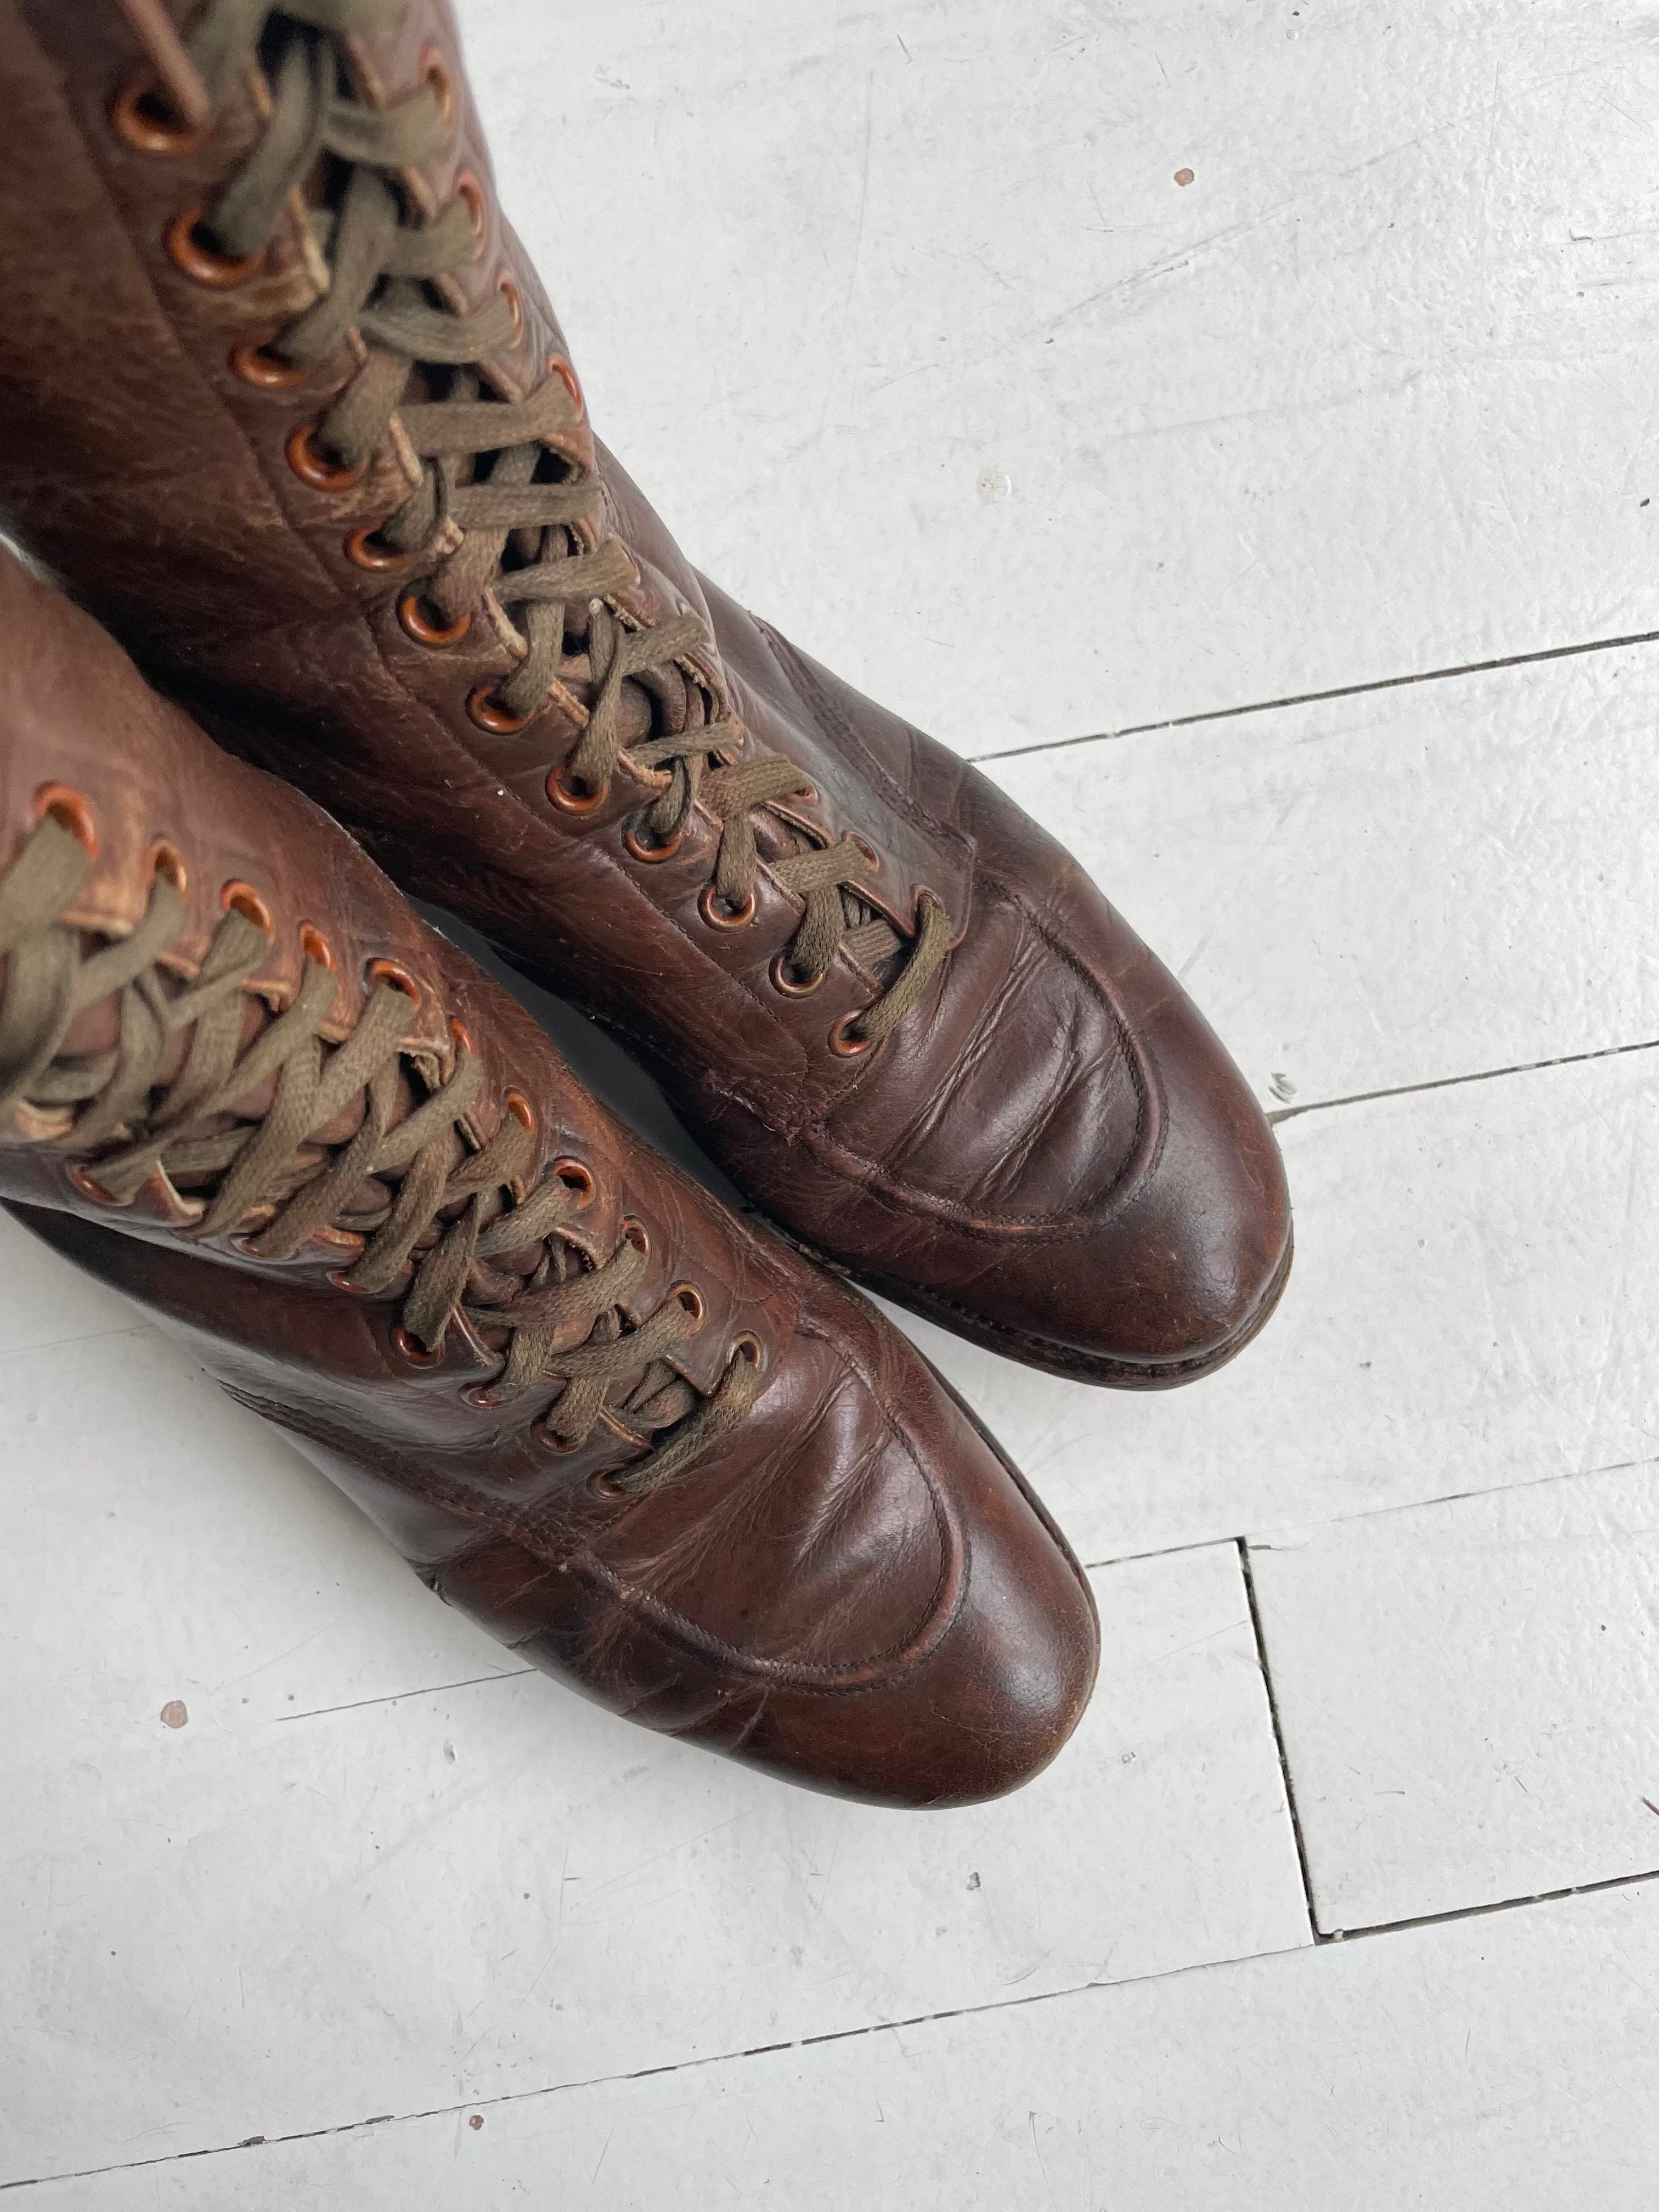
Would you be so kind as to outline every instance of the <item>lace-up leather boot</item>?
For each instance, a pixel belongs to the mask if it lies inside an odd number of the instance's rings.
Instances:
[[[447,5],[413,0],[0,0],[0,60],[9,126],[0,147],[0,502],[45,559],[220,740],[319,798],[403,886],[454,909],[645,1056],[713,1153],[788,1234],[897,1299],[991,1346],[1066,1376],[1140,1386],[1186,1380],[1230,1357],[1266,1318],[1290,1261],[1289,1207],[1275,1143],[1243,1082],[1179,987],[1061,850],[962,760],[851,690],[696,575],[591,428],[564,338],[497,202]]]
[[[1010,1789],[1048,1762],[1086,1701],[1097,1653],[1091,1600],[1077,1565],[1012,1472],[906,1342],[863,1300],[736,1216],[620,1128],[577,1086],[529,1017],[420,919],[346,836],[301,795],[228,757],[154,693],[86,615],[0,560],[0,1193],[44,1240],[147,1306],[240,1401],[281,1425],[380,1525],[429,1584],[523,1655],[622,1714],[817,1787],[906,1806],[965,1802]]]

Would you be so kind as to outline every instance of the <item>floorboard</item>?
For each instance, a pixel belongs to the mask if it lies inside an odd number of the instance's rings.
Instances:
[[[341,2203],[367,2212],[441,2203],[447,2212],[492,2212],[520,2197],[592,2212],[659,2212],[665,2204],[737,2212],[911,2212],[919,2203],[963,2212],[1099,2212],[1103,2206],[1146,2212],[1414,2212],[1441,2205],[1534,2212],[1593,2203],[1600,2212],[1649,2212],[1659,2149],[1659,2096],[1652,2060],[1659,1952],[1659,1884],[983,2012],[811,2047],[483,2107],[457,2099],[434,2116],[46,2189],[23,2201],[38,2212],[217,2212],[231,2191],[239,2212],[303,2212]]]

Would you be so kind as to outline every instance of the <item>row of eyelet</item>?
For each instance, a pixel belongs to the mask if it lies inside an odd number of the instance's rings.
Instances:
[[[727,908],[721,901],[713,881],[705,884],[697,899],[700,915],[709,927],[721,931],[738,930],[752,921],[757,910],[757,896],[751,888],[740,908]],[[823,973],[804,980],[792,975],[785,955],[780,951],[770,963],[769,972],[773,987],[783,996],[802,999],[815,993],[825,980]],[[684,830],[677,830],[665,844],[647,847],[631,826],[624,831],[623,846],[635,860],[651,866],[672,859],[680,848]],[[873,1040],[853,1038],[848,1033],[855,1017],[848,1015],[835,1025],[829,1036],[831,1048],[842,1056],[856,1056],[871,1048]],[[862,838],[849,839],[871,862],[872,868],[880,867],[879,856]]]
[[[94,858],[100,847],[95,817],[85,798],[66,785],[48,782],[35,793],[34,818],[53,817]],[[238,913],[274,938],[275,927],[268,904],[252,885],[233,878],[221,888],[222,909]],[[594,1200],[595,1182],[590,1170],[574,1157],[561,1156],[549,1171],[575,1193],[577,1211],[586,1211]],[[419,985],[400,963],[377,957],[366,963],[365,982],[387,984],[418,1004],[422,995]],[[424,1348],[400,1322],[389,1332],[392,1347],[405,1364],[416,1369],[435,1368],[444,1358],[444,1347]],[[189,878],[182,857],[170,842],[159,841],[151,853],[154,870],[183,894]],[[332,948],[314,925],[302,921],[299,933],[302,955],[332,973],[337,966]],[[706,1303],[695,1285],[682,1279],[668,1292],[699,1326],[706,1315]],[[69,1180],[80,1193],[97,1203],[112,1203],[110,1194],[80,1163],[69,1167]],[[514,1088],[506,1094],[503,1107],[532,1133],[537,1124],[533,1106],[523,1093]],[[630,1217],[621,1224],[622,1237],[647,1258],[652,1247],[646,1224]],[[742,1352],[757,1363],[763,1355],[757,1339],[745,1335],[732,1345],[732,1357]],[[458,1019],[451,1019],[451,1032],[459,1048],[475,1050],[470,1030]],[[327,1279],[337,1289],[354,1291],[346,1270],[332,1269]]]
[[[185,274],[210,289],[229,289],[249,279],[264,256],[229,257],[216,252],[200,236],[204,210],[199,203],[174,217],[165,236],[169,256]],[[155,120],[154,93],[136,80],[112,103],[112,119],[119,133],[146,151],[171,154],[198,143],[204,133],[183,131]],[[319,422],[298,424],[286,440],[286,457],[294,473],[312,489],[341,494],[362,482],[368,464],[334,459],[318,442]],[[470,612],[446,622],[417,585],[403,592],[397,603],[398,619],[410,640],[427,649],[449,649],[465,639],[472,626]],[[287,390],[303,381],[307,371],[284,361],[263,343],[248,340],[233,348],[229,363],[239,378],[261,389]],[[491,735],[516,735],[534,718],[504,706],[492,681],[475,684],[465,701],[470,719]],[[371,572],[392,573],[409,566],[409,556],[387,545],[373,528],[357,528],[348,534],[344,550],[354,564]],[[599,810],[610,796],[608,781],[588,792],[569,785],[561,763],[546,778],[547,797],[560,810],[580,817]],[[752,890],[740,908],[728,911],[719,903],[710,884],[700,896],[699,908],[708,926],[722,931],[743,927],[754,919],[757,904]],[[824,978],[793,979],[781,954],[770,963],[770,979],[781,995],[799,998],[817,991]],[[643,865],[666,861],[679,849],[683,831],[659,846],[647,847],[630,826],[623,839],[629,854]],[[447,120],[453,109],[453,86],[434,48],[423,53],[423,76],[440,85],[440,102]],[[456,191],[467,201],[482,247],[484,201],[477,179],[466,171],[456,179]],[[830,1048],[847,1057],[869,1050],[872,1040],[850,1038],[846,1018],[830,1031]],[[514,311],[515,344],[524,331],[521,298],[511,278],[504,276],[500,284]],[[579,407],[580,389],[568,362],[550,356],[548,368],[561,377]],[[876,867],[880,857],[861,839],[852,840]]]
[[[202,235],[204,209],[199,203],[175,217],[165,234],[167,254],[185,274],[210,289],[231,289],[252,277],[263,256],[228,257],[214,250]],[[311,489],[339,495],[356,487],[368,472],[368,461],[345,462],[331,456],[319,441],[319,422],[298,424],[286,441],[285,456],[295,474]],[[158,153],[182,152],[206,134],[185,134],[149,118],[155,95],[143,80],[135,80],[112,103],[112,119],[119,133],[143,150]],[[301,385],[310,372],[285,360],[265,342],[248,338],[232,347],[228,364],[237,378],[261,390],[286,391]],[[448,623],[434,617],[419,588],[404,592],[397,605],[400,622],[413,642],[439,650],[459,643],[472,626],[470,614]],[[409,568],[411,556],[389,546],[373,527],[353,529],[344,542],[347,558],[371,573],[394,573]],[[491,734],[516,734],[533,718],[503,707],[492,684],[475,685],[466,703],[473,720]],[[470,210],[475,237],[475,258],[483,252],[487,234],[487,204],[483,186],[471,171],[462,171],[453,186]],[[498,288],[512,308],[515,346],[524,335],[522,296],[511,276],[502,274]],[[547,368],[562,380],[578,410],[583,404],[580,385],[568,360],[550,355]],[[453,106],[453,88],[434,50],[428,49],[428,78],[442,77],[445,113]]]
[[[66,784],[48,781],[36,791],[32,806],[35,821],[52,817],[81,844],[89,857],[95,860],[100,847],[94,811],[82,795]],[[276,927],[267,901],[251,884],[233,878],[221,886],[221,911],[238,914],[274,940]],[[386,957],[370,957],[364,962],[363,980],[366,988],[383,984],[396,989],[418,1007],[423,996],[421,985],[403,963]],[[157,840],[149,854],[153,874],[168,882],[183,896],[190,879],[183,855],[169,840]],[[576,1194],[577,1211],[586,1211],[594,1198],[595,1184],[590,1170],[574,1157],[560,1156],[549,1170]],[[302,958],[335,973],[337,959],[327,938],[312,922],[301,921],[298,933]],[[534,1107],[522,1091],[513,1086],[504,1095],[503,1109],[533,1135],[538,1125]],[[451,1018],[450,1031],[458,1048],[474,1054],[477,1048],[469,1029],[457,1018]]]

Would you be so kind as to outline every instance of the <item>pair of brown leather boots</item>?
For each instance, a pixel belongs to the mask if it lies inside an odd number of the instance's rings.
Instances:
[[[108,629],[6,558],[0,605],[0,1189],[38,1236],[153,1310],[237,1398],[284,1427],[402,1548],[426,1582],[525,1656],[625,1716],[815,1786],[906,1806],[964,1802],[1014,1787],[1053,1757],[1088,1698],[1098,1648],[1090,1589],[1060,1533],[994,1442],[845,1274],[984,1345],[1065,1377],[1153,1388],[1209,1372],[1261,1326],[1289,1267],[1290,1211],[1274,1141],[1245,1085],[1179,988],[1056,846],[961,759],[859,696],[698,577],[592,431],[558,325],[497,205],[446,0],[0,0],[0,508],[16,537]],[[447,907],[628,1042],[758,1211],[740,1218],[629,1134],[582,1091],[526,1013],[416,916],[394,884]]]

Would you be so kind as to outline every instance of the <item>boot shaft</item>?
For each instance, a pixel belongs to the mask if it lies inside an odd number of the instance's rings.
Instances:
[[[1261,1328],[1290,1265],[1283,1166],[1258,1103],[1177,985],[1056,844],[956,756],[854,693],[698,578],[592,432],[553,313],[498,208],[447,9],[428,0],[167,0],[185,44],[142,49],[113,0],[0,0],[0,83],[14,126],[0,146],[0,508],[221,742],[319,798],[405,888],[450,908],[641,1051],[721,1166],[793,1235],[946,1326],[1064,1376],[1156,1388],[1209,1372]],[[1021,666],[1000,633],[1074,616],[1036,607],[979,616],[969,643],[1012,701]]]
[[[439,0],[373,0],[263,11],[227,0],[171,7],[208,76],[209,126],[187,125],[155,64],[107,0],[0,0],[0,73],[18,128],[0,155],[0,273],[12,306],[0,338],[0,511],[223,744],[310,789],[400,878],[546,964],[581,951],[630,905],[653,941],[625,977],[597,963],[588,1002],[619,1026],[647,1020],[681,1068],[700,1066],[716,1009],[729,1080],[779,1132],[860,1085],[872,1047],[919,995],[969,914],[971,842],[939,814],[901,802],[914,767],[914,733],[890,716],[862,728],[850,761],[798,708],[801,672],[748,625],[749,678],[739,717],[701,580],[592,433],[566,344],[536,275],[499,210],[448,8]]]

